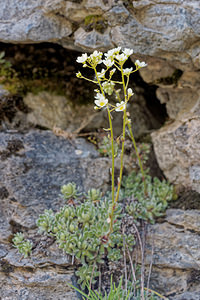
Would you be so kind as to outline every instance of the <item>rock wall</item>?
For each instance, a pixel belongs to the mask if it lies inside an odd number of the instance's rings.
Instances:
[[[199,1],[175,0],[166,1],[162,0],[119,1],[111,0],[103,1],[83,0],[72,1],[56,0],[19,1],[11,0],[5,1],[1,0],[0,25],[0,41],[7,43],[31,43],[50,42],[57,43],[68,49],[91,52],[95,49],[106,50],[115,46],[119,46],[132,48],[135,54],[132,59],[138,58],[145,59],[149,66],[140,72],[146,83],[158,85],[157,96],[161,102],[166,104],[167,112],[171,121],[178,120],[187,127],[198,126],[199,120],[199,111],[197,107],[200,101],[199,89],[200,47],[200,25],[199,20],[200,16]],[[200,166],[195,153],[199,151],[199,144],[192,145],[193,138],[187,140],[190,151],[186,151],[190,161],[181,166],[179,162],[185,160],[179,150],[179,144],[185,139],[180,132],[176,137],[176,144],[172,136],[169,142],[170,149],[165,150],[170,152],[172,142],[174,148],[175,156],[167,156],[168,162],[165,166],[162,162],[167,158],[163,156],[164,139],[158,137],[170,135],[179,125],[175,123],[170,128],[167,124],[157,136],[153,135],[154,146],[158,161],[167,178],[176,184],[182,183],[183,186],[199,191],[200,176],[199,172]],[[197,131],[193,135],[197,141],[199,137]],[[196,119],[191,125],[191,117]],[[190,113],[190,116],[185,117],[185,113]],[[182,168],[185,168],[182,176]]]
[[[44,210],[51,208],[56,211],[60,206],[64,205],[64,200],[60,195],[60,186],[70,181],[74,181],[82,190],[94,187],[106,190],[110,182],[109,165],[109,159],[100,157],[93,145],[82,139],[72,140],[56,136],[50,131],[32,130],[26,133],[18,133],[14,131],[0,133],[1,142],[0,147],[0,229],[1,233],[0,240],[0,289],[2,299],[10,300],[43,299],[50,300],[55,298],[59,300],[64,299],[68,300],[77,299],[76,293],[66,285],[72,282],[76,265],[72,264],[71,258],[58,249],[53,239],[49,237],[41,237],[37,232],[35,221]],[[200,214],[199,210],[184,210],[169,209],[162,223],[149,226],[148,230],[146,251],[147,257],[146,261],[147,267],[151,261],[151,248],[154,243],[153,266],[151,287],[174,300],[182,299],[193,300],[197,300],[200,291],[199,276],[199,268],[200,264],[199,249],[200,238],[199,236]],[[32,240],[34,247],[31,258],[23,259],[11,243],[14,232],[23,231],[25,236]]]
[[[61,0],[24,0],[20,1],[10,0],[0,0],[0,41],[4,43],[23,44],[49,42],[61,45],[70,50],[91,52],[95,49],[106,50],[116,46],[133,48],[135,54],[131,57],[133,61],[137,58],[147,61],[148,67],[141,70],[140,75],[147,84],[157,86],[157,98],[165,105],[169,119],[161,129],[152,133],[152,138],[158,162],[166,177],[178,186],[200,192],[200,94],[199,90],[200,82],[200,9],[198,0],[153,0],[127,1],[104,0],[100,1],[86,0],[65,1]],[[39,213],[53,205],[55,209],[64,202],[59,196],[60,185],[71,179],[86,189],[92,186],[106,188],[110,179],[107,170],[107,160],[98,157],[96,151],[82,140],[66,140],[61,137],[55,137],[51,132],[31,131],[25,134],[17,133],[13,127],[11,131],[1,132],[0,161],[1,236],[0,240],[1,274],[1,295],[3,299],[72,299],[76,297],[75,293],[64,284],[74,275],[74,267],[68,257],[63,256],[49,239],[40,242],[35,230],[34,223]],[[184,300],[200,299],[199,272],[199,211],[169,210],[163,223],[149,227],[149,236],[154,233],[155,254],[153,259],[154,265],[152,276],[153,282],[152,287],[168,295],[171,299]],[[83,122],[81,118],[74,123],[65,119],[64,111],[71,115],[71,111],[62,96],[57,96],[53,107],[49,105],[49,94],[26,95],[25,102],[30,109],[25,112],[26,121],[51,129],[55,125],[65,129],[67,126],[72,131],[79,129]],[[36,247],[32,260],[21,260],[10,244],[14,232],[21,229],[30,234],[35,241]],[[153,128],[158,128],[157,124],[147,126],[147,119],[152,119],[152,115],[145,109],[143,115],[147,116],[143,132]],[[134,114],[144,103],[143,92],[136,106],[131,108]],[[86,108],[91,122],[84,125],[88,129],[94,127],[93,114]],[[20,109],[16,123],[24,115]],[[153,241],[149,237],[148,242],[149,250]],[[45,111],[38,109],[42,102]],[[0,94],[6,96],[6,92],[2,88]],[[41,250],[45,244],[46,250],[45,254]],[[58,107],[57,116],[53,113]],[[100,116],[101,123],[105,116]]]
[[[76,50],[85,49],[91,50],[97,48],[106,49],[116,45],[133,48],[135,53],[155,57],[174,62],[173,66],[177,68],[191,69],[191,62],[197,69],[199,66],[199,51],[200,47],[199,38],[200,34],[199,13],[199,4],[198,0],[187,1],[181,0],[174,0],[168,1],[162,0],[120,1],[110,0],[102,1],[86,0],[82,1],[44,0],[29,1],[25,0],[19,2],[14,0],[1,1],[1,29],[0,38],[1,42],[18,43],[43,42],[57,42],[68,48],[72,48]]]
[[[176,209],[168,209],[166,213],[166,218],[162,224],[156,224],[148,228],[147,242],[146,249],[147,258],[146,263],[150,264],[152,258],[153,264],[153,269],[151,277],[153,290],[158,286],[160,291],[171,299],[199,299],[200,295],[200,282],[199,278],[200,274],[200,261],[199,250],[200,238],[199,234],[200,230],[200,210],[189,210],[185,211]],[[151,254],[151,250],[152,244],[154,249],[153,258]],[[178,296],[175,294],[182,294]]]

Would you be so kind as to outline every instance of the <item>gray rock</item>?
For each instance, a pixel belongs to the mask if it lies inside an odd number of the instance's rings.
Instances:
[[[178,209],[168,209],[167,211],[166,218],[167,222],[174,225],[179,225],[183,227],[185,231],[186,230],[192,230],[196,232],[199,232],[200,230],[200,211],[198,210],[186,210],[186,211]]]
[[[75,45],[81,48],[87,49],[89,52],[94,50],[97,48],[99,48],[104,51],[108,49],[108,48],[112,48],[114,44],[110,41],[110,31],[109,29],[104,33],[103,34],[98,32],[95,30],[89,31],[91,32],[87,32],[82,28],[80,28],[75,32],[74,36],[75,40]]]
[[[148,228],[146,244],[146,257],[145,261],[147,269],[152,260],[153,263],[153,267],[151,275],[151,288],[172,299],[200,299],[194,297],[198,295],[200,288],[199,276],[200,264],[200,256],[199,247],[200,243],[199,226],[200,215],[198,210],[192,210],[186,211],[174,209],[167,209],[166,216],[164,223],[151,225]],[[153,248],[153,258],[152,255],[152,246]],[[189,298],[185,298],[187,294]]]
[[[104,119],[101,113],[97,114],[94,110],[92,105],[87,105],[81,106],[74,103],[72,106],[72,103],[67,97],[54,95],[50,93],[46,92],[40,92],[39,94],[35,95],[31,93],[27,94],[24,98],[24,103],[30,108],[31,112],[27,114],[27,122],[36,125],[42,126],[49,129],[53,129],[55,127],[66,130],[69,132],[75,132],[79,133],[79,131],[87,126],[91,128],[90,124],[94,121],[101,124]]]
[[[67,285],[67,283],[72,283],[71,278],[73,274],[73,270],[65,267],[57,267],[52,266],[48,268],[33,269],[25,265],[23,268],[13,268],[9,266],[6,267],[10,270],[8,275],[5,271],[1,273],[1,281],[0,286],[2,299],[9,300],[27,300],[29,299],[34,300],[36,299],[41,300],[45,299],[49,300],[56,299],[62,300],[60,299],[73,300],[78,299],[76,293],[72,288]]]
[[[166,107],[169,117],[173,120],[177,119],[182,112],[190,112],[197,105],[200,100],[200,96],[198,92],[198,91],[195,90],[190,88],[172,88],[162,87],[158,89],[156,93],[158,98],[161,102],[162,103],[166,103]],[[190,101],[187,100],[190,99]]]
[[[200,262],[199,247],[200,241],[200,237],[196,232],[192,233],[177,226],[177,227],[167,223],[157,224],[151,227],[155,244],[155,248],[153,257],[154,265],[165,268],[188,270],[194,269],[195,270],[199,270]]]
[[[186,292],[178,296],[176,296],[173,298],[170,299],[179,300],[199,300],[200,298],[200,291],[195,291],[193,292]]]
[[[49,1],[40,1],[42,0],[30,1],[24,0],[19,3],[13,0],[10,0],[5,2],[2,1],[1,6],[2,7],[0,15],[1,25],[1,34],[0,39],[4,42],[18,42],[25,43],[49,41],[54,41],[57,39],[61,39],[64,37],[68,37],[72,32],[72,26],[70,22],[59,14],[56,17],[56,10],[52,8],[59,1],[51,1],[51,9],[49,5],[49,11],[46,6]],[[54,14],[52,12],[53,10]]]
[[[195,105],[193,108],[193,113],[189,113],[187,110],[182,112],[178,117],[179,119],[172,123],[164,126],[163,128],[156,132],[152,133],[152,138],[156,155],[159,165],[168,179],[175,184],[192,189],[200,193],[200,186],[199,163],[200,159],[199,142],[200,127],[199,106]]]
[[[148,58],[148,66],[149,67],[140,69],[140,74],[145,82],[152,84],[157,84],[160,86],[159,80],[162,78],[171,77],[176,69],[175,68],[175,67],[165,60],[161,59],[152,58]]]
[[[122,1],[75,1],[51,0],[24,1],[17,2],[13,0],[2,1],[0,17],[1,22],[0,41],[5,42],[26,43],[47,41],[63,44],[70,49],[87,49],[91,50],[96,47],[109,48],[114,44],[132,48],[135,53],[165,59],[180,66],[189,65],[192,61],[198,68],[200,47],[199,40],[200,33],[198,0],[194,0],[187,3],[184,1],[133,1],[125,6]],[[107,24],[107,33],[101,36],[94,30],[88,33],[83,30],[85,17],[95,15],[102,16],[105,20]],[[74,31],[74,21],[77,25]]]

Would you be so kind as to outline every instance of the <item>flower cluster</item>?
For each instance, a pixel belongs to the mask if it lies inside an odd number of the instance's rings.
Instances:
[[[89,56],[85,53],[77,58],[77,62],[83,64],[83,67],[88,67],[93,69],[95,73],[95,81],[92,80],[85,77],[79,71],[76,75],[80,78],[83,78],[87,80],[91,81],[99,85],[100,89],[96,95],[94,100],[95,106],[93,107],[97,110],[106,107],[107,109],[111,108],[117,112],[126,111],[126,106],[129,99],[134,94],[130,88],[127,90],[127,94],[124,95],[124,99],[114,105],[111,105],[105,95],[105,94],[112,95],[114,91],[115,83],[116,83],[112,78],[116,70],[120,71],[122,78],[122,82],[116,82],[125,86],[123,88],[127,88],[129,77],[132,73],[148,65],[147,64],[138,60],[135,61],[135,71],[132,67],[130,68],[123,68],[123,66],[129,57],[133,54],[133,50],[128,48],[122,49],[120,46],[109,51],[103,55],[103,53],[96,50]],[[105,65],[101,70],[97,70],[97,66],[101,64]]]

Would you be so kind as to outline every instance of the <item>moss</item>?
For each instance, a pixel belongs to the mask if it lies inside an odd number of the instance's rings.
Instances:
[[[17,74],[14,69],[10,66],[8,67],[5,65],[0,63],[0,83],[11,95],[15,95],[18,91],[20,88],[20,82]]]
[[[108,25],[107,26],[107,21],[102,16],[96,15],[89,15],[85,18],[84,22],[84,26],[86,31],[92,31],[94,29],[99,32],[102,33],[106,30]]]

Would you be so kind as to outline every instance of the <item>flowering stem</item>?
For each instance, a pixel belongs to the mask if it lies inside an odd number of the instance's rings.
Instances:
[[[110,228],[110,232],[114,231],[113,230],[113,218],[116,204],[119,198],[119,194],[121,186],[122,179],[123,167],[123,160],[124,152],[125,138],[126,120],[127,116],[126,115],[126,105],[125,103],[125,107],[123,117],[123,125],[122,140],[122,144],[120,160],[120,175],[119,175],[117,191],[116,196],[114,201],[114,205],[112,205],[111,217]],[[125,102],[126,104],[127,102],[126,87],[123,72],[123,68],[121,64],[121,66],[122,81],[124,92]]]
[[[111,144],[112,160],[112,172],[111,170],[112,174],[112,207],[114,207],[114,169],[115,171],[114,164],[115,153],[114,148],[114,139],[113,128],[112,124],[111,113],[108,105],[107,104],[107,109],[109,122],[110,130],[111,140]],[[101,91],[102,94],[105,98],[105,95],[100,81],[98,76],[96,68],[94,67],[95,74]]]
[[[129,131],[133,144],[135,150],[139,165],[142,175],[142,178],[144,186],[144,190],[145,196],[148,196],[147,187],[146,182],[145,175],[141,159],[140,154],[139,154],[135,139],[133,135],[132,128],[131,129],[131,125],[128,121],[127,123]]]
[[[111,143],[112,159],[112,206],[114,206],[114,168],[115,170],[114,165],[114,160],[115,156],[114,147],[114,139],[113,130],[112,123],[111,114],[108,106],[107,105],[108,116],[110,129],[111,137]]]

